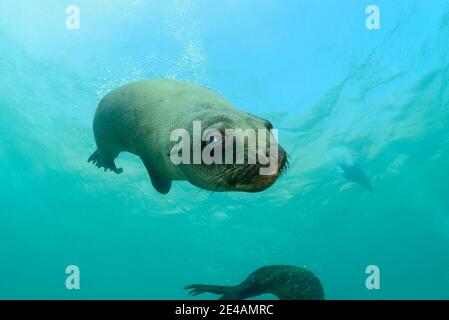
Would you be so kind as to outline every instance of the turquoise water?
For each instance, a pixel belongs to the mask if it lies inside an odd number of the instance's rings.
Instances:
[[[449,112],[449,3],[445,0],[375,0],[381,12],[381,30],[368,30],[365,25],[367,1],[226,0],[216,1],[75,0],[80,9],[81,30],[67,30],[65,9],[71,2],[55,0],[29,1],[1,0],[0,11],[0,298],[117,299],[189,299],[182,287],[192,283],[237,284],[260,266],[278,264],[305,266],[320,277],[329,299],[449,299]],[[91,124],[97,103],[108,91],[130,81],[158,77],[166,77],[202,84],[219,92],[238,108],[270,119],[280,131],[279,140],[292,156],[290,170],[270,190],[257,194],[200,192],[188,183],[176,182],[169,195],[163,196],[154,191],[139,159],[124,153],[116,162],[126,170],[122,176],[106,174],[86,162],[95,147]],[[334,164],[342,153],[358,163],[374,186],[373,194],[343,178]],[[373,264],[380,267],[380,290],[365,289],[365,267]],[[72,264],[80,266],[81,290],[67,290],[65,268]],[[198,298],[216,298],[209,294]]]

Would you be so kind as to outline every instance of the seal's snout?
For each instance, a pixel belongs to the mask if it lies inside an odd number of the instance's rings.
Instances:
[[[283,174],[288,167],[288,156],[286,152],[283,148],[279,147],[278,153],[271,155],[267,155],[270,160],[267,170],[262,174],[258,177],[258,181],[256,184],[261,188],[265,189],[269,187],[274,184],[277,179]]]
[[[282,148],[280,147],[279,153],[280,151],[279,165],[280,163],[279,170],[279,175],[281,175],[288,170],[289,164],[289,156],[287,152]]]
[[[248,171],[252,172],[249,178],[245,182],[245,179],[241,179],[239,183],[236,184],[236,188],[242,191],[253,192],[258,192],[263,191],[272,186],[277,180],[286,170],[288,167],[288,154],[283,148],[279,146],[278,152],[272,155],[268,154],[266,155],[269,160],[269,164],[265,165],[255,165],[247,169]],[[248,177],[248,175],[244,175],[244,176]]]

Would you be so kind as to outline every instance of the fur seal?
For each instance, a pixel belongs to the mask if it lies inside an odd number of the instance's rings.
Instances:
[[[349,181],[360,185],[367,189],[368,191],[373,192],[374,192],[373,186],[372,185],[369,179],[359,166],[355,163],[349,164],[341,163],[339,166],[342,171],[344,178]]]
[[[277,165],[271,175],[259,175],[259,169],[265,167],[261,164],[181,164],[175,165],[170,157],[173,146],[170,136],[174,129],[182,128],[192,134],[194,121],[201,121],[203,129],[214,129],[221,132],[227,129],[273,129],[272,125],[269,121],[235,109],[226,100],[216,93],[206,88],[193,84],[169,79],[154,79],[140,81],[125,85],[107,94],[98,105],[93,122],[93,127],[97,148],[88,160],[100,168],[120,174],[124,171],[115,165],[115,159],[122,152],[128,152],[139,156],[147,170],[155,190],[166,195],[170,190],[172,181],[185,181],[204,189],[214,191],[233,191],[256,192],[263,191],[272,185],[283,172],[288,163],[286,152],[282,147],[278,147]],[[201,148],[208,144],[203,142]],[[245,153],[250,152],[247,146]]]
[[[339,146],[330,150],[329,155],[329,159],[347,181],[360,185],[367,189],[368,191],[373,192],[374,190],[370,180],[360,167],[357,162],[351,151],[345,146]]]
[[[281,300],[324,300],[324,290],[320,281],[312,272],[300,267],[284,265],[278,265],[274,266],[266,266],[259,269],[252,273],[247,279],[237,286],[190,285],[184,289],[191,290],[189,294],[195,296],[206,292],[221,295],[220,300],[239,300],[246,299],[264,294],[273,294]]]

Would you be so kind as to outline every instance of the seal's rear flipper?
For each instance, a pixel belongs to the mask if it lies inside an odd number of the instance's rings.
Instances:
[[[166,179],[166,178],[157,171],[151,168],[149,161],[147,161],[143,158],[141,158],[146,168],[151,180],[153,186],[159,193],[164,194],[168,194],[171,188],[171,184],[172,184],[171,180]]]
[[[110,161],[103,161],[103,160],[98,151],[97,149],[89,158],[88,160],[89,164],[91,162],[99,168],[103,167],[105,172],[108,170],[110,170],[116,173],[116,174],[120,174],[124,172],[122,168],[117,168],[114,162],[114,160]]]

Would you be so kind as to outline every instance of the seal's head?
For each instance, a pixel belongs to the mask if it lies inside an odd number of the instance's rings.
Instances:
[[[230,112],[222,112],[215,110],[197,117],[192,122],[192,127],[189,133],[192,137],[188,146],[191,153],[192,162],[180,164],[179,169],[187,181],[201,188],[213,191],[232,191],[255,192],[263,191],[273,185],[276,181],[288,167],[288,156],[285,150],[277,143],[273,126],[269,121],[256,117],[250,114],[236,111]],[[197,135],[200,128],[201,134]]]

